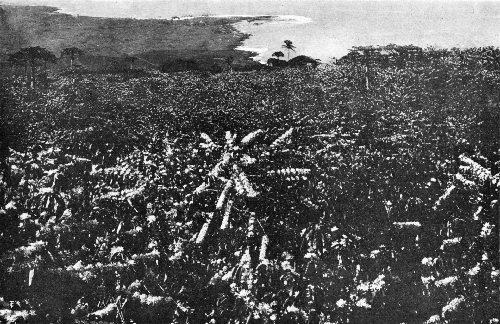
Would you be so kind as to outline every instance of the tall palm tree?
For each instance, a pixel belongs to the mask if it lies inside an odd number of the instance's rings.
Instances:
[[[285,40],[284,43],[286,44],[282,45],[282,48],[286,49],[288,53],[287,57],[289,61],[290,51],[296,52],[295,51],[296,47],[294,46],[292,41],[290,40]]]

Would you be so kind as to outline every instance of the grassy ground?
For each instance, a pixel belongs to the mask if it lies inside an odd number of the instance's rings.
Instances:
[[[40,46],[48,49],[58,56],[62,49],[75,46],[84,50],[88,57],[81,60],[88,69],[107,69],[119,63],[121,58],[127,55],[132,55],[141,58],[134,64],[141,65],[158,65],[180,58],[192,58],[201,60],[224,61],[226,57],[231,56],[237,61],[247,61],[251,53],[233,50],[248,36],[237,31],[231,24],[242,18],[214,18],[206,17],[174,21],[162,19],[139,20],[135,19],[117,19],[76,16],[57,13],[56,8],[39,6],[0,6],[0,62],[6,60],[8,54],[29,46]]]

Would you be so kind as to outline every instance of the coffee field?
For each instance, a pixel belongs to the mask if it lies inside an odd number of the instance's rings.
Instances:
[[[422,61],[383,65],[347,59],[314,69],[297,68],[213,74],[188,72],[166,74],[144,70],[120,73],[49,72],[31,88],[22,74],[4,79],[0,92],[2,103],[2,151],[0,193],[0,322],[21,323],[499,323],[499,290],[500,106],[500,64],[479,50],[439,52],[428,48]]]

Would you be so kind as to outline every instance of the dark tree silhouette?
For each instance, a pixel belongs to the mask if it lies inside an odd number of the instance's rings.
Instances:
[[[81,56],[84,54],[84,51],[76,47],[68,47],[70,48],[66,48],[61,51],[61,58],[65,57],[69,58],[70,62],[70,67],[73,68],[73,64],[76,57]]]
[[[310,57],[304,55],[300,55],[293,58],[288,62],[290,66],[298,66],[296,67],[307,66],[316,67],[320,64],[320,60],[318,59],[314,59]]]
[[[282,48],[286,49],[288,53],[287,52],[287,57],[289,60],[290,52],[291,51],[295,52],[296,47],[294,46],[292,41],[290,40],[285,40],[284,43],[286,44],[282,45]]]
[[[129,69],[132,70],[136,61],[137,61],[137,57],[131,56],[126,56],[125,58],[125,62],[129,64]]]
[[[233,67],[232,65],[234,61],[234,57],[233,56],[230,56],[226,57],[225,61],[229,68],[230,73],[231,72],[233,71]]]
[[[10,153],[9,146],[9,139],[10,127],[8,127],[8,123],[6,117],[8,114],[8,109],[10,105],[9,98],[10,96],[2,80],[0,80],[0,145],[0,182],[10,183],[10,168],[8,162],[8,158]],[[5,205],[6,202],[4,192],[0,188],[0,205]]]
[[[57,61],[55,55],[46,49],[37,46],[35,47],[23,48],[19,51],[9,56],[9,62],[10,62],[16,65],[23,65],[25,69],[25,73],[27,81],[31,81],[30,83],[30,87],[33,88],[34,84],[37,66],[38,66],[42,63],[53,62]]]
[[[8,61],[10,63],[14,66],[23,66],[24,68],[24,72],[27,79],[28,75],[28,70],[29,62],[27,57],[25,53],[21,51],[14,53],[9,56]]]
[[[274,52],[272,55],[273,57],[277,57],[278,61],[280,58],[280,57],[284,57],[284,53],[280,51],[276,51],[278,52]]]

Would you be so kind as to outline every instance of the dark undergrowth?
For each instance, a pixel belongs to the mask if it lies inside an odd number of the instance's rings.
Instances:
[[[315,69],[293,69],[209,75],[186,72],[167,74],[151,71],[135,75],[111,74],[50,73],[31,90],[22,77],[5,79],[2,90],[2,178],[0,192],[0,317],[4,322],[61,323],[117,322],[132,323],[497,323],[499,272],[498,240],[500,72],[489,60],[469,59],[452,51],[436,54],[429,50],[423,53],[425,60],[381,64],[348,60]]]

